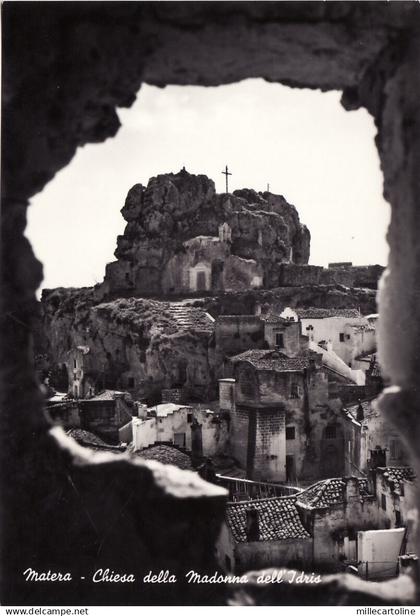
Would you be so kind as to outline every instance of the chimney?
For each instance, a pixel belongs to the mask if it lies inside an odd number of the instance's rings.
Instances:
[[[222,379],[219,379],[219,405],[220,411],[235,411],[235,391],[236,383],[235,379],[231,378],[226,378]]]
[[[137,408],[137,416],[142,419],[146,418],[147,414],[147,406],[148,405],[137,402],[136,404]]]
[[[355,477],[345,477],[345,501],[347,503],[353,501],[360,498],[360,491],[358,479]]]
[[[259,512],[254,508],[250,508],[246,510],[246,531],[247,541],[250,542],[259,541],[260,537],[259,518]]]

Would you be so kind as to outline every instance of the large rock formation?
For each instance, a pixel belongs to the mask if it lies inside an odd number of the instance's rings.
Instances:
[[[285,200],[283,196],[246,189],[236,191],[232,194],[216,194],[214,182],[204,175],[191,175],[184,169],[176,174],[166,174],[151,178],[146,188],[140,184],[133,186],[127,196],[122,212],[127,224],[123,237],[119,235],[115,254],[118,260],[107,266],[104,284],[101,289],[102,296],[115,296],[119,294],[148,295],[189,294],[193,292],[240,290],[244,288],[273,287],[279,284],[279,263],[308,263],[311,233],[300,222],[296,208]]]
[[[118,298],[108,301],[98,301],[96,288],[44,290],[42,297],[42,323],[37,326],[36,353],[43,358],[43,372],[52,371],[52,384],[60,390],[65,387],[66,373],[71,382],[73,366],[73,352],[79,347],[89,351],[84,354],[84,374],[95,391],[105,387],[128,390],[138,398],[158,400],[162,389],[181,388],[188,397],[206,401],[216,396],[217,379],[222,376],[222,368],[215,347],[213,319],[221,315],[250,315],[262,308],[264,312],[275,311],[279,313],[286,306],[303,307],[360,308],[365,314],[375,310],[375,291],[367,289],[351,289],[337,285],[286,287],[267,290],[260,289],[214,295],[204,298],[179,301],[159,301],[148,298]]]
[[[48,355],[54,378],[61,372],[56,367],[65,367],[70,381],[73,368],[73,351],[81,346],[85,351],[83,362],[84,377],[95,390],[105,387],[132,391],[139,398],[159,399],[160,391],[164,388],[182,387],[192,398],[209,399],[211,387],[215,385],[215,363],[212,357],[212,347],[210,343],[213,331],[213,320],[203,308],[187,306],[176,302],[169,303],[143,299],[120,299],[97,304],[94,299],[94,289],[61,289],[44,292],[42,298],[44,331],[48,340]],[[58,387],[58,383],[54,380],[53,384]]]

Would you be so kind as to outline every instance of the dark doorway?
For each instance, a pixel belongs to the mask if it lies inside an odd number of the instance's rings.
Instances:
[[[293,455],[286,455],[286,481],[291,482],[295,481],[296,474],[295,471],[295,460]]]
[[[67,368],[65,364],[61,364],[53,368],[51,372],[50,381],[50,385],[58,391],[61,392],[67,392],[69,387],[68,373]]]
[[[284,346],[284,341],[283,334],[281,333],[276,333],[275,340],[276,338],[276,347],[283,348]]]
[[[197,291],[205,291],[206,289],[206,275],[204,271],[200,271],[198,272],[197,273]]]
[[[186,442],[186,437],[185,433],[174,433],[174,444],[175,446],[185,448]]]

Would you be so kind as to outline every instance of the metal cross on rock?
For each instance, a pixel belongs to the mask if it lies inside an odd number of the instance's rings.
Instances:
[[[232,175],[233,174],[228,171],[228,166],[226,165],[225,171],[220,172],[225,175],[226,181],[226,193],[228,193],[228,176]]]

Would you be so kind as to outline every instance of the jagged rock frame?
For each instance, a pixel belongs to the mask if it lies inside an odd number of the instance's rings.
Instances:
[[[22,567],[61,568],[80,562],[89,569],[103,562],[114,568],[128,562],[139,562],[142,568],[212,569],[212,547],[222,518],[224,494],[190,476],[161,467],[88,456],[46,422],[31,363],[31,324],[36,305],[34,293],[42,278],[42,268],[24,235],[27,201],[71,161],[77,146],[114,136],[119,127],[116,106],[131,106],[141,82],[162,86],[169,84],[219,85],[255,76],[297,87],[341,90],[347,110],[363,105],[373,114],[378,130],[377,144],[384,176],[384,195],[392,206],[392,219],[388,235],[391,252],[388,270],[383,279],[379,299],[381,315],[379,349],[381,364],[393,383],[378,403],[400,430],[419,473],[419,402],[418,383],[420,329],[418,294],[420,275],[419,218],[420,182],[420,141],[419,6],[415,2],[385,3],[319,2],[304,3],[160,3],[66,3],[3,4],[4,20],[3,224],[2,375],[2,595],[3,603],[72,602],[75,596],[74,587],[27,591],[21,584]],[[315,589],[291,587],[284,593],[278,588],[250,585],[235,592],[235,603],[405,603],[416,601],[414,585],[409,578],[383,584],[379,590],[371,584],[334,576]],[[177,587],[166,593],[167,603],[226,602],[225,590]],[[100,587],[100,591],[81,585],[76,594],[80,603],[122,602],[118,589]],[[153,591],[124,591],[124,601],[143,603],[156,601]],[[158,531],[151,533],[146,520],[155,515]]]

